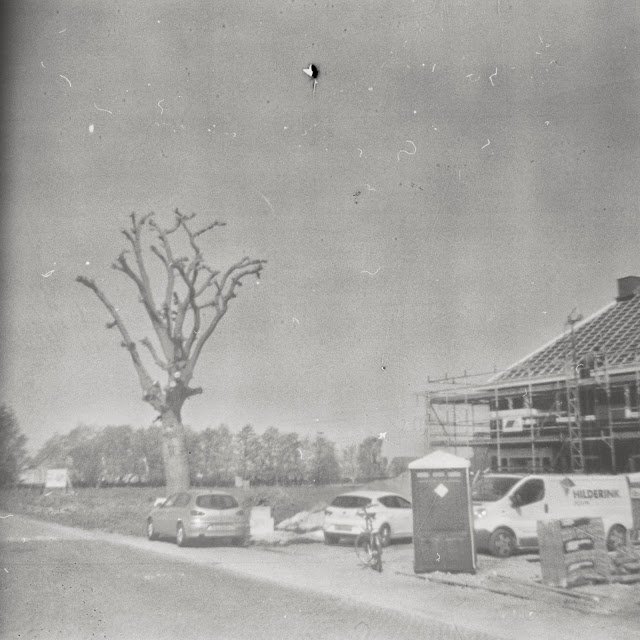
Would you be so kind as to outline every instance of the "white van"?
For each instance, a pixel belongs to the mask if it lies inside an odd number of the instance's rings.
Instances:
[[[602,475],[532,475],[488,474],[479,478],[473,485],[472,492],[476,548],[487,550],[497,556],[508,557],[517,549],[534,549],[538,548],[537,521],[581,517],[599,517],[603,520],[608,549],[612,549],[626,542],[627,532],[633,528],[632,512],[628,481],[625,476]]]

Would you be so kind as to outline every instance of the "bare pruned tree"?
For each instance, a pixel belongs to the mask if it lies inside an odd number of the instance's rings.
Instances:
[[[200,244],[200,237],[225,223],[215,221],[197,230],[191,227],[195,214],[185,215],[176,210],[174,224],[168,228],[162,227],[151,213],[142,216],[132,213],[130,226],[122,231],[130,247],[120,253],[112,267],[129,278],[137,289],[140,301],[152,326],[156,344],[147,336],[138,342],[145,348],[166,381],[164,385],[151,375],[118,310],[94,280],[82,275],[75,279],[93,291],[107,309],[112,319],[107,325],[107,329],[117,328],[122,338],[121,344],[129,353],[143,391],[142,399],[156,410],[163,429],[163,453],[167,491],[172,492],[189,487],[189,467],[184,427],[181,416],[182,407],[189,397],[202,393],[202,388],[190,386],[196,365],[207,342],[224,316],[243,279],[252,274],[259,278],[266,261],[245,257],[223,271],[214,270],[205,260]],[[159,260],[164,271],[164,292],[157,304],[147,263],[149,251]],[[173,237],[178,232],[186,241],[187,255],[175,255]],[[147,247],[142,243],[146,233],[152,237],[152,243]]]

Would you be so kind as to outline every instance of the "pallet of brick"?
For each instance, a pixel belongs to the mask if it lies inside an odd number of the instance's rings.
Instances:
[[[610,580],[610,565],[605,540],[604,526],[601,518],[581,518],[546,521],[538,521],[537,526],[542,577],[543,582],[548,585],[567,588],[594,581]]]

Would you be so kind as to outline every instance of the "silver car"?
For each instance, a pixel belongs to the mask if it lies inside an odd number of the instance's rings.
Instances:
[[[147,535],[150,540],[156,540],[162,537],[175,539],[177,544],[182,547],[196,540],[215,539],[230,539],[234,545],[245,545],[249,536],[249,519],[232,495],[222,492],[207,490],[190,490],[175,493],[149,513],[147,520]]]

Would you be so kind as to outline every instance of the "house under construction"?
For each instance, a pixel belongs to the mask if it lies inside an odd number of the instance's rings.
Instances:
[[[426,443],[428,449],[444,448],[472,458],[477,469],[491,468],[496,471],[617,473],[640,470],[640,277],[630,276],[618,280],[618,295],[616,300],[586,319],[571,314],[564,333],[506,369],[490,376],[484,374],[485,382],[477,383],[478,377],[467,375],[430,381],[426,394]]]

